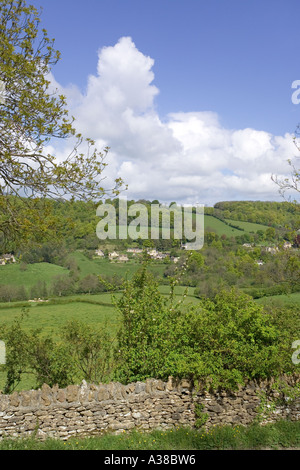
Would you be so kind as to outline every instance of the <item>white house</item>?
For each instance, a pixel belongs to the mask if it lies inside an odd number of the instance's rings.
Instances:
[[[271,254],[275,254],[279,251],[278,247],[265,247],[265,251],[271,253]]]
[[[0,261],[0,265],[4,265],[10,263],[15,263],[16,261],[14,255],[10,254],[5,254],[1,256]]]
[[[95,250],[95,254],[100,257],[104,257],[105,256],[102,250],[98,249],[99,250]]]
[[[292,248],[292,244],[290,242],[286,242],[286,240],[283,245],[283,249],[288,249]]]
[[[117,259],[117,261],[121,262],[125,262],[129,261],[129,258],[125,255],[120,255]]]
[[[127,253],[138,254],[142,253],[143,251],[143,249],[139,248],[128,248],[127,251]]]
[[[155,258],[157,256],[158,252],[157,253],[156,249],[151,249],[153,250],[147,250],[147,252],[151,258]]]
[[[109,255],[109,259],[112,260],[113,260],[119,257],[119,253],[118,253],[114,251],[112,252],[110,252]]]

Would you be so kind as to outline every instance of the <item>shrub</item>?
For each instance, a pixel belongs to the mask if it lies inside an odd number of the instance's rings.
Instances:
[[[265,378],[292,371],[293,365],[287,358],[287,349],[282,347],[281,341],[284,336],[285,343],[291,339],[290,333],[283,334],[276,322],[277,315],[271,315],[265,311],[263,306],[256,303],[252,298],[233,289],[219,292],[213,299],[202,298],[197,305],[187,307],[179,303],[174,304],[172,293],[169,299],[163,300],[157,285],[144,267],[126,284],[123,297],[115,303],[121,315],[122,322],[118,337],[116,356],[118,363],[116,377],[123,382],[143,380],[150,376],[166,380],[168,376],[183,377],[206,383],[207,387],[215,388],[220,387],[233,389],[247,380]]]
[[[5,340],[6,348],[6,363],[4,367],[7,377],[4,393],[11,393],[19,383],[24,374],[31,374],[35,379],[36,386],[40,387],[45,383],[51,386],[57,385],[62,388],[74,383],[79,383],[84,379],[89,382],[98,381],[104,381],[110,371],[111,360],[111,340],[107,333],[88,326],[83,323],[75,321],[65,324],[60,333],[60,340],[55,342],[52,337],[45,335],[41,329],[26,330],[22,325],[23,317],[29,313],[24,309],[20,318],[16,319],[10,326],[2,326],[0,332],[1,339]]]

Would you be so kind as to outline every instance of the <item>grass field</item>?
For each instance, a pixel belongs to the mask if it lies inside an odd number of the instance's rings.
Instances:
[[[242,235],[244,232],[241,230],[236,229],[231,227],[225,223],[218,219],[214,217],[209,215],[205,215],[204,218],[204,227],[205,231],[213,231],[218,235],[220,236],[224,234],[227,237],[233,237]]]
[[[26,289],[30,289],[40,281],[44,281],[49,288],[52,282],[57,275],[68,275],[69,271],[68,269],[60,266],[43,262],[43,263],[28,264],[26,270],[22,271],[19,263],[0,266],[0,285],[24,286]],[[130,260],[125,263],[116,263],[111,262],[107,259],[89,259],[81,251],[76,251],[71,255],[75,260],[79,268],[79,275],[81,279],[90,274],[111,276],[116,275],[125,279],[130,279],[133,275],[142,265],[136,260]],[[166,268],[165,264],[160,262],[149,265],[149,270],[153,272],[156,276],[161,276]]]
[[[23,324],[25,329],[41,328],[45,334],[50,334],[55,337],[62,326],[67,322],[71,320],[76,320],[83,321],[90,325],[104,325],[106,322],[110,331],[114,332],[118,323],[117,314],[114,305],[105,305],[97,304],[97,299],[92,299],[90,304],[86,298],[79,300],[66,298],[59,303],[55,303],[29,304],[28,309],[28,315],[24,317]],[[0,323],[11,324],[14,320],[20,316],[22,309],[19,307],[12,307],[5,308],[5,303],[0,310]]]
[[[24,285],[25,288],[30,288],[35,285],[39,281],[45,281],[48,286],[56,275],[60,275],[67,274],[68,270],[60,266],[55,265],[47,263],[28,264],[25,272],[20,269],[20,264],[15,263],[3,266],[0,266],[0,284],[4,284],[8,285],[19,286]]]
[[[111,331],[115,332],[119,323],[116,309],[113,303],[111,292],[91,295],[87,294],[76,295],[51,299],[47,302],[37,303],[26,302],[0,303],[0,323],[11,324],[14,320],[20,316],[23,306],[28,310],[28,315],[24,320],[24,327],[29,329],[34,328],[41,328],[48,334],[50,333],[55,335],[61,326],[70,320],[77,320],[86,322],[87,324],[102,325],[106,324]],[[175,294],[179,301],[187,288],[187,295],[184,302],[198,302],[198,299],[193,296],[194,288],[179,286],[175,286]],[[161,285],[158,290],[163,294],[168,295],[170,291],[169,285]],[[121,296],[121,292],[112,294],[117,298]]]
[[[274,303],[275,305],[290,306],[299,306],[300,308],[300,292],[295,293],[278,295],[263,297],[255,300],[257,302],[264,305],[267,304]]]
[[[98,258],[91,259],[87,258],[82,252],[76,250],[71,256],[75,259],[77,264],[80,269],[80,277],[82,278],[89,274],[112,276],[115,274],[118,276],[121,276],[126,279],[130,279],[133,275],[142,265],[136,260],[130,260],[125,263],[111,262],[107,259]],[[164,271],[166,266],[162,263],[156,263],[149,266],[149,270],[158,275],[162,275]]]
[[[116,308],[113,304],[111,293],[100,293],[102,294],[90,295],[86,294],[50,299],[49,302],[36,303],[26,302],[0,303],[0,324],[10,325],[16,319],[20,317],[24,306],[29,314],[25,316],[22,324],[24,328],[30,330],[38,328],[42,328],[42,333],[58,340],[60,330],[68,321],[77,320],[92,326],[103,328],[106,327],[114,341],[120,324],[120,319]],[[25,390],[34,386],[31,377],[25,375],[16,390]],[[198,301],[193,295],[194,288],[187,288],[187,295],[184,300],[184,303],[190,304]],[[175,286],[175,294],[178,300],[182,299],[182,296],[186,289],[182,286]],[[0,371],[0,390],[3,390],[6,380],[6,376],[3,371]],[[168,294],[170,289],[168,285],[163,285],[158,288],[162,294]],[[117,292],[113,294],[116,298],[121,296],[122,292]]]
[[[226,222],[239,227],[243,230],[248,233],[255,233],[259,230],[263,230],[264,231],[268,229],[269,227],[265,225],[254,223],[246,222],[242,221],[238,221],[226,219]]]
[[[204,223],[205,231],[214,231],[220,236],[224,234],[228,237],[239,236],[245,233],[256,233],[258,229],[264,231],[269,227],[264,225],[254,223],[246,222],[231,220],[226,220],[227,223],[230,223],[235,226],[240,227],[240,230],[232,227],[228,225],[224,222],[214,217],[209,215],[204,215]]]

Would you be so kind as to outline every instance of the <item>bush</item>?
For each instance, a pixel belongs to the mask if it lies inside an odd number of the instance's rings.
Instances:
[[[9,326],[2,325],[0,332],[0,338],[6,342],[6,363],[4,367],[7,377],[4,393],[11,393],[19,383],[24,374],[31,374],[35,379],[36,386],[40,387],[45,383],[51,386],[57,385],[62,388],[74,383],[79,383],[84,379],[89,382],[98,381],[104,381],[110,371],[111,363],[111,339],[105,330],[98,330],[76,321],[66,324],[61,330],[59,340],[55,342],[52,337],[46,335],[39,329],[25,330],[22,325],[23,318],[29,313],[24,309],[20,318],[18,318]]]
[[[213,388],[221,387],[233,389],[247,380],[275,377],[282,373],[291,371],[294,367],[289,357],[287,348],[282,347],[282,338],[286,343],[292,340],[287,328],[283,334],[282,327],[275,322],[278,316],[269,314],[249,296],[239,293],[234,289],[219,292],[213,299],[202,298],[197,305],[188,307],[178,303],[174,305],[172,293],[168,300],[163,299],[153,278],[144,267],[132,280],[126,283],[123,296],[115,303],[121,315],[122,323],[118,336],[118,345],[115,353],[118,364],[116,379],[125,382],[144,380],[148,377],[160,378],[165,380],[170,376],[191,378],[195,382],[200,381]]]
[[[8,302],[17,301],[28,300],[28,295],[26,290],[24,286],[0,285],[0,302]]]

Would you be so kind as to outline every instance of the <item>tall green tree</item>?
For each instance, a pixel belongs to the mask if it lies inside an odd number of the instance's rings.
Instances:
[[[60,58],[60,53],[54,47],[54,40],[49,38],[47,31],[41,27],[41,13],[34,6],[28,5],[25,0],[0,0],[0,82],[1,86],[0,107],[0,207],[3,215],[0,219],[0,231],[13,232],[19,227],[26,223],[24,213],[20,213],[7,195],[22,195],[33,199],[37,197],[42,198],[52,196],[71,196],[84,199],[99,199],[106,193],[118,194],[122,184],[122,179],[116,179],[111,189],[104,189],[102,173],[106,166],[107,148],[99,152],[93,140],[84,137],[74,128],[74,118],[68,115],[66,97],[51,89],[50,72]],[[54,154],[47,152],[46,148],[51,142],[71,139],[72,150],[63,161],[59,161]],[[35,231],[38,224],[35,220]]]

